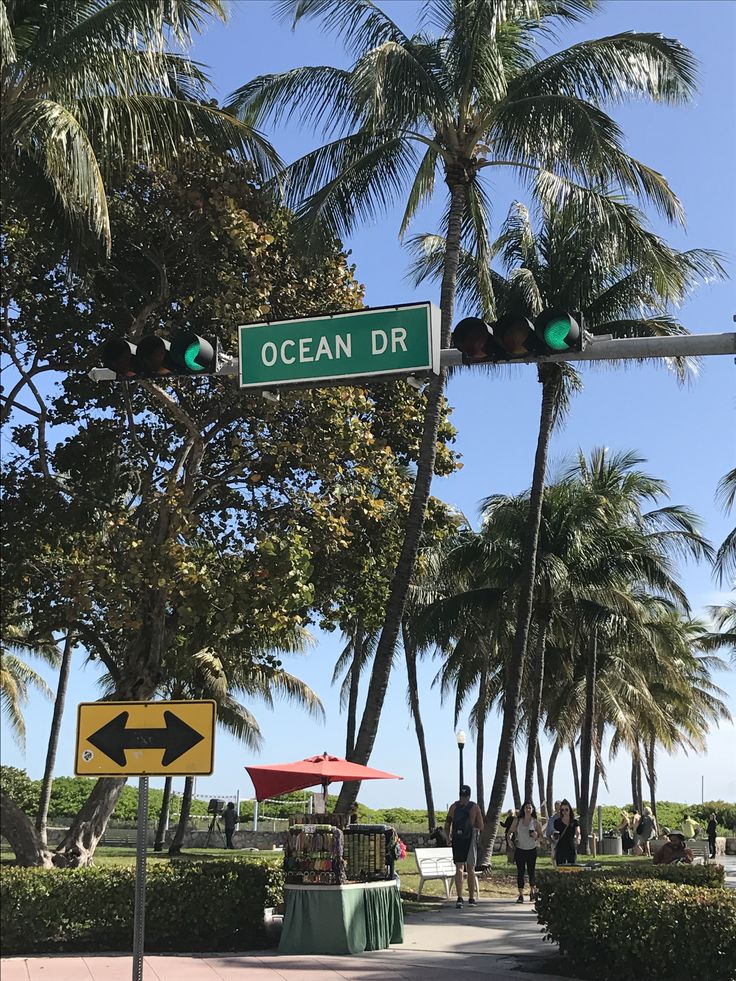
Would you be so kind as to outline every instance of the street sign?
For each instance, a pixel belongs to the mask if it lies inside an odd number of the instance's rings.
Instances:
[[[239,371],[241,388],[266,389],[276,387],[346,382],[350,379],[435,374],[440,371],[440,309],[430,303],[418,303],[301,319],[243,325],[239,329]]]
[[[75,774],[82,776],[130,776],[209,775],[213,772],[215,703],[211,701],[131,702],[85,702],[79,705],[75,762]]]

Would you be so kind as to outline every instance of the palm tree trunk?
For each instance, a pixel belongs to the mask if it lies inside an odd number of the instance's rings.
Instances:
[[[569,745],[575,797],[575,809],[579,814],[581,797],[580,786],[580,781],[578,765],[574,742]]]
[[[172,784],[172,777],[168,775],[165,779],[161,810],[157,826],[153,849],[156,853],[163,851],[164,838],[169,816]]]
[[[478,700],[476,708],[476,799],[482,803],[485,797],[484,784],[484,755],[485,733],[488,699],[488,661],[484,659],[481,668],[479,682]]]
[[[188,776],[185,779],[184,791],[183,792],[179,820],[176,831],[168,850],[169,856],[180,855],[189,819],[193,793],[194,781],[193,777]]]
[[[651,736],[646,746],[646,774],[650,797],[650,803],[655,819],[657,818],[656,783],[655,755],[656,745],[655,736]]]
[[[601,771],[600,765],[597,758],[594,765],[593,780],[591,790],[589,811],[591,816],[591,826],[595,820],[595,816]],[[593,833],[593,829],[591,827],[591,833]]]
[[[434,470],[439,422],[443,403],[446,372],[442,371],[430,380],[415,483],[399,559],[392,578],[383,626],[374,659],[363,716],[351,760],[365,765],[369,761],[376,737],[408,591],[418,551]],[[450,201],[441,294],[441,348],[448,348],[453,324],[455,294],[463,218],[466,210],[467,194],[466,176],[462,175],[451,183],[449,175]],[[359,782],[345,782],[342,787],[336,807],[336,812],[347,813],[357,798],[360,786]]]
[[[514,747],[514,739],[518,720],[521,686],[531,617],[536,574],[536,560],[542,512],[544,486],[549,445],[555,418],[560,375],[559,369],[550,365],[541,365],[538,370],[542,388],[541,411],[530,498],[528,531],[523,549],[515,634],[511,656],[506,672],[503,718],[494,778],[484,828],[479,845],[479,864],[489,864],[505,796]]]
[[[515,809],[520,810],[522,802],[518,780],[516,764],[515,758],[515,754],[512,753],[509,772]]]
[[[551,615],[546,611],[540,611],[538,618],[538,633],[534,661],[530,669],[533,680],[533,689],[531,697],[528,731],[528,740],[524,786],[524,800],[532,800],[533,794],[534,771],[538,745],[539,726],[542,709],[542,702],[544,679],[546,637]]]
[[[537,783],[538,783],[538,797],[540,809],[545,806],[546,800],[544,776],[544,769],[540,745],[537,742],[536,755]],[[546,810],[546,816],[549,816],[549,810]]]
[[[632,786],[634,797],[633,801],[635,809],[640,813],[643,811],[643,797],[642,784],[641,761],[638,744],[634,749],[632,760]]]
[[[590,639],[586,672],[586,698],[584,716],[580,744],[580,787],[579,817],[581,826],[582,846],[583,854],[588,854],[588,836],[591,831],[590,798],[591,760],[593,747],[595,710],[595,693],[597,678],[597,632],[594,628]]]
[[[67,687],[71,664],[71,657],[74,646],[74,637],[70,629],[65,639],[60,667],[57,691],[55,699],[50,733],[36,821],[36,829],[42,844],[47,845],[47,827],[48,813],[54,770]]]
[[[546,799],[548,816],[553,813],[554,796],[553,792],[554,782],[554,772],[558,755],[562,744],[560,736],[558,735],[552,748],[548,762],[546,791],[547,795]]]
[[[407,670],[409,699],[420,755],[427,812],[428,828],[431,833],[436,826],[436,820],[425,736],[420,712],[416,663],[416,648],[412,643],[407,631],[402,624],[403,632],[403,644]]]
[[[350,670],[350,684],[347,717],[346,748],[346,758],[349,759],[354,749],[360,675],[363,651],[363,647],[365,640],[363,632],[363,619],[359,616],[356,623],[353,644],[353,658]]]

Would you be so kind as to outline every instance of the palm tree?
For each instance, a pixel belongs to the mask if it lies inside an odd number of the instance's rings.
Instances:
[[[102,243],[109,254],[111,240],[105,189],[107,182],[129,166],[157,158],[169,166],[176,161],[183,138],[204,138],[216,148],[250,156],[269,172],[278,161],[272,149],[257,133],[209,103],[208,79],[199,67],[182,55],[167,51],[168,42],[185,46],[211,16],[226,19],[222,0],[105,0],[71,3],[66,0],[0,0],[0,50],[2,57],[0,120],[2,139],[0,154],[4,175],[4,203],[17,205],[25,214],[34,209],[71,236],[75,243],[92,237]]]
[[[630,222],[628,210],[594,190],[601,182],[652,201],[670,220],[680,218],[680,206],[663,178],[622,151],[622,132],[602,108],[603,103],[635,95],[668,102],[686,102],[694,88],[693,56],[679,44],[660,35],[627,33],[575,45],[545,57],[538,46],[556,25],[577,20],[595,7],[593,0],[496,0],[428,0],[424,15],[436,32],[408,35],[371,0],[345,0],[337,5],[320,0],[281,0],[278,10],[295,24],[306,16],[320,19],[326,28],[342,37],[356,60],[349,70],[319,65],[256,78],[233,93],[229,106],[253,126],[298,112],[303,121],[330,134],[330,142],[293,163],[284,175],[291,199],[297,202],[309,241],[317,243],[324,234],[348,235],[360,220],[374,216],[407,192],[402,234],[419,208],[433,196],[438,175],[448,190],[443,232],[446,243],[440,299],[442,347],[448,347],[453,320],[459,255],[462,242],[488,270],[488,209],[483,180],[502,166],[529,183],[536,198],[550,203],[564,195],[580,208],[604,215],[611,228],[625,229]],[[436,451],[436,438],[445,380],[443,372],[430,382],[416,480],[401,553],[395,570],[353,759],[366,764],[373,748],[428,501]],[[337,806],[344,811],[357,796],[358,784],[345,784]],[[480,284],[488,306],[491,302],[490,276],[485,275]]]
[[[251,699],[256,698],[273,708],[274,696],[282,697],[307,710],[310,715],[324,719],[324,709],[318,696],[302,681],[279,667],[266,667],[238,661],[232,664],[226,653],[219,654],[210,648],[203,648],[191,656],[190,671],[177,682],[176,697],[213,698],[217,705],[217,722],[251,750],[259,749],[261,744],[260,727],[250,710],[235,697],[244,695]],[[170,855],[180,854],[190,812],[194,779],[186,777],[178,825],[168,850]],[[308,635],[295,636],[296,647],[304,643]]]
[[[52,698],[52,692],[44,680],[24,659],[29,654],[56,668],[59,662],[59,653],[52,637],[36,637],[28,624],[13,622],[4,615],[3,620],[3,635],[0,641],[0,705],[14,738],[21,747],[25,747],[26,731],[23,710],[31,689],[35,688],[48,698]]]
[[[360,677],[374,653],[377,636],[365,629],[363,617],[358,615],[353,623],[347,626],[344,635],[347,642],[340,653],[333,672],[332,681],[333,686],[339,679],[340,675],[344,670],[345,675],[340,688],[340,709],[347,709],[346,744],[346,758],[350,757],[354,747],[356,727]]]
[[[715,569],[719,582],[723,583],[724,579],[736,579],[736,527],[727,536],[719,548],[716,557]],[[723,476],[718,485],[716,496],[721,503],[724,511],[728,513],[736,501],[736,467]]]
[[[506,276],[493,269],[489,270],[494,291],[496,312],[534,316],[543,308],[581,309],[589,332],[618,336],[655,336],[685,332],[685,328],[669,314],[669,305],[678,304],[699,284],[725,275],[718,254],[707,249],[678,252],[644,227],[643,216],[631,208],[627,233],[622,237],[597,215],[590,214],[583,221],[570,203],[543,208],[540,228],[535,228],[528,209],[519,202],[513,204],[498,239],[491,246],[490,255],[500,259]],[[536,680],[536,690],[532,696],[524,796],[531,798],[544,671],[544,650],[550,615],[536,568],[539,548],[546,460],[553,427],[568,411],[572,394],[582,385],[572,366],[546,364],[539,367],[542,401],[531,493],[532,505],[526,512],[526,576],[519,593],[516,659],[510,670],[503,730],[486,824],[494,829],[500,815],[511,758],[532,609],[536,609],[537,637],[532,675]],[[415,282],[440,277],[446,245],[439,235],[419,235],[409,242],[415,257],[411,275]],[[464,302],[484,309],[479,257],[462,251],[459,264],[459,295]],[[676,362],[679,378],[686,378],[687,364]]]

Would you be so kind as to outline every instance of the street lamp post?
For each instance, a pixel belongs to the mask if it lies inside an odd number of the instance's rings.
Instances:
[[[459,785],[461,789],[464,782],[463,755],[466,739],[465,731],[461,730],[457,732],[456,737],[459,753]]]

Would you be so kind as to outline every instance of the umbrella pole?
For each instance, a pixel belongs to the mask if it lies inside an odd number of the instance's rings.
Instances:
[[[258,829],[258,817],[259,803],[257,799],[254,802],[253,830],[255,833]]]

